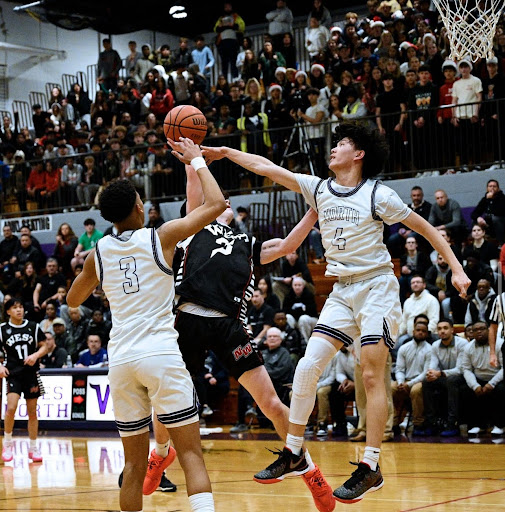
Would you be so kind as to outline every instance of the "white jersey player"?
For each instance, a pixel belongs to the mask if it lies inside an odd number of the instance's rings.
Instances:
[[[358,123],[343,123],[337,129],[336,138],[338,142],[332,150],[329,167],[336,177],[328,180],[293,173],[274,164],[265,158],[224,147],[203,147],[203,153],[209,161],[226,157],[250,171],[265,176],[291,190],[302,193],[309,204],[317,211],[328,263],[327,274],[335,277],[335,284],[308,343],[305,355],[299,362],[295,373],[290,413],[289,431],[284,449],[277,461],[255,476],[256,481],[271,483],[282,480],[301,461],[304,429],[314,405],[318,378],[327,364],[341,347],[358,340],[361,344],[361,363],[363,379],[367,395],[367,444],[363,458],[351,478],[333,492],[335,499],[345,503],[353,503],[362,499],[367,492],[378,490],[383,485],[378,460],[387,417],[387,403],[383,376],[389,349],[393,346],[401,314],[398,283],[393,273],[390,259],[382,240],[383,221],[389,223],[401,222],[429,240],[434,247],[449,263],[453,272],[453,284],[464,295],[470,282],[449,246],[436,229],[405,205],[393,190],[372,179],[382,171],[388,152],[387,144],[377,131],[372,131]]]
[[[182,151],[197,170],[207,201],[184,218],[165,223],[157,230],[144,228],[144,208],[139,196],[131,182],[123,180],[113,182],[102,192],[99,202],[102,218],[114,223],[117,234],[102,239],[86,259],[82,273],[75,280],[68,294],[67,301],[72,308],[80,305],[100,282],[110,304],[113,322],[109,345],[109,379],[115,417],[125,452],[125,465],[120,496],[121,511],[142,511],[142,495],[147,466],[149,442],[149,428],[152,408],[160,421],[168,428],[179,454],[179,460],[185,473],[188,494],[192,512],[214,512],[214,506],[210,483],[203,459],[199,436],[198,405],[191,377],[184,364],[178,345],[172,310],[174,295],[174,277],[171,267],[175,246],[179,241],[199,231],[225,210],[226,206],[222,193],[207,167],[199,149],[192,141],[186,139],[181,143]],[[175,458],[175,450],[167,446],[165,455],[157,458],[154,463],[165,469]]]

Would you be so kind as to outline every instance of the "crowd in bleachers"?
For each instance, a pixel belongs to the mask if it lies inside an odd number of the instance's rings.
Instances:
[[[31,199],[42,209],[58,206],[66,208],[93,207],[102,186],[118,177],[131,179],[144,198],[184,195],[184,182],[176,177],[175,162],[163,141],[163,118],[175,105],[190,104],[199,107],[207,118],[209,138],[227,135],[238,148],[280,161],[291,127],[298,121],[306,126],[306,134],[320,174],[326,176],[325,151],[327,132],[319,124],[368,116],[388,138],[392,152],[388,172],[399,171],[405,162],[405,142],[412,144],[414,163],[418,169],[447,167],[451,173],[482,160],[468,148],[494,152],[500,145],[468,144],[468,140],[495,140],[505,116],[493,99],[505,98],[505,36],[503,22],[497,28],[493,60],[451,62],[444,30],[428,1],[368,1],[369,17],[362,19],[350,11],[343,20],[333,21],[327,9],[316,0],[307,23],[306,47],[311,67],[299,70],[293,45],[292,16],[284,0],[279,0],[276,9],[266,15],[269,25],[261,48],[254,48],[242,19],[229,3],[214,26],[223,74],[211,85],[209,68],[217,65],[204,39],[181,39],[177,51],[164,44],[156,51],[144,44],[139,53],[131,40],[125,75],[121,79],[121,57],[106,39],[98,61],[99,90],[93,99],[76,83],[69,92],[54,88],[49,99],[50,113],[33,104],[35,134],[4,117],[2,129],[2,199],[14,198],[23,212]],[[489,331],[496,335],[500,317],[498,286],[505,268],[505,199],[497,181],[491,179],[471,217],[474,225],[468,226],[458,203],[441,190],[436,191],[434,205],[424,199],[421,187],[413,187],[411,207],[444,235],[472,281],[468,299],[462,299],[451,284],[451,273],[445,261],[419,236],[398,225],[384,238],[393,257],[400,259],[399,278],[404,315],[398,344],[384,373],[391,406],[384,440],[392,439],[406,413],[411,410],[415,434],[456,434],[458,425],[465,423],[473,430],[493,425],[495,434],[503,434],[503,360],[499,349],[497,367],[489,365]],[[92,362],[99,358],[95,335],[106,348],[111,321],[107,300],[99,288],[81,308],[71,309],[65,305],[65,292],[95,242],[102,236],[89,218],[79,240],[69,224],[60,225],[52,257],[47,259],[28,229],[17,239],[6,225],[0,245],[3,296],[22,297],[28,317],[43,322],[54,335],[55,345],[65,350],[75,364],[88,345]],[[318,315],[312,280],[307,266],[295,253],[287,256],[279,275],[260,278],[247,319],[255,340],[264,353],[266,366],[283,401],[289,402],[289,383]],[[342,350],[323,374],[318,389],[317,433],[326,436],[330,410],[335,434],[347,435],[345,404],[355,396],[360,420],[351,438],[360,441],[366,431],[366,399],[360,377],[359,354]],[[238,432],[247,429],[246,416],[261,415],[245,392],[240,392]],[[200,377],[201,389],[222,370],[209,354],[208,372]],[[316,260],[325,262],[316,228],[310,236]],[[442,152],[423,144],[442,135],[449,143]],[[464,327],[465,342],[453,337],[453,324]],[[158,207],[154,207],[150,226],[160,222]],[[455,103],[475,103],[469,107],[440,108]],[[211,397],[202,401],[211,415]],[[250,176],[253,189],[262,185]],[[459,402],[473,406],[460,411]],[[450,357],[439,355],[445,348]]]
[[[280,163],[292,128],[298,120],[303,126],[315,172],[326,176],[326,144],[332,127],[345,119],[366,118],[366,122],[376,124],[390,142],[391,156],[385,173],[403,173],[406,169],[453,173],[502,160],[500,133],[504,134],[505,62],[505,38],[503,17],[494,35],[494,58],[452,62],[445,29],[429,1],[368,0],[365,18],[349,11],[343,19],[333,19],[326,7],[318,0],[308,7],[305,48],[294,48],[293,16],[286,2],[279,0],[275,9],[266,14],[267,30],[260,45],[255,47],[237,8],[226,2],[214,26],[218,58],[201,35],[192,41],[182,36],[176,50],[165,43],[156,49],[130,41],[128,54],[123,60],[107,38],[97,63],[98,90],[92,99],[78,82],[67,91],[54,86],[48,99],[49,112],[33,104],[33,131],[19,125],[18,115],[4,117],[0,131],[2,162],[2,200],[17,204],[17,209],[92,206],[101,187],[115,177],[130,178],[145,198],[183,195],[183,178],[165,145],[162,122],[167,113],[176,105],[191,104],[203,110],[208,122],[208,138],[228,136],[219,142],[264,155]],[[247,174],[217,172],[228,189],[259,188],[262,181]],[[299,170],[308,168],[302,159],[283,162]],[[222,72],[211,85],[211,71],[220,64]],[[469,103],[466,107],[449,107]]]

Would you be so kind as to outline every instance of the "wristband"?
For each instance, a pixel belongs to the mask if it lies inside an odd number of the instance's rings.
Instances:
[[[202,168],[205,167],[207,167],[207,165],[204,158],[202,157],[196,157],[191,160],[191,166],[197,171]]]

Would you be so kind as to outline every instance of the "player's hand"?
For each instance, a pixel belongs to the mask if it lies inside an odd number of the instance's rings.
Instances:
[[[0,365],[0,378],[7,378],[5,377],[9,376],[9,372],[7,368],[2,365]]]
[[[496,353],[492,353],[491,355],[490,353],[490,366],[497,368],[498,366],[498,362]]]
[[[202,153],[208,165],[209,165],[214,161],[219,160],[225,157],[224,151],[226,147],[213,147],[201,146]]]
[[[36,355],[37,354],[31,354],[24,360],[24,364],[28,366],[32,366],[37,362],[38,358]]]
[[[465,273],[466,272],[462,271],[453,273],[451,281],[453,285],[459,292],[460,297],[464,299],[467,295],[467,290],[471,284],[471,281]]]
[[[183,163],[189,165],[192,159],[198,157],[202,157],[202,153],[199,146],[194,143],[191,139],[180,137],[180,142],[176,142],[171,139],[167,139],[168,142],[172,149],[172,154],[177,158]]]

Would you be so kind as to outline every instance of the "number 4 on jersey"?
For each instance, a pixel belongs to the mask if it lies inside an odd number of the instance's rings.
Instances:
[[[337,247],[338,250],[345,250],[346,244],[346,239],[342,237],[343,233],[343,228],[340,227],[336,229],[335,235],[332,241],[332,245],[336,247]]]

